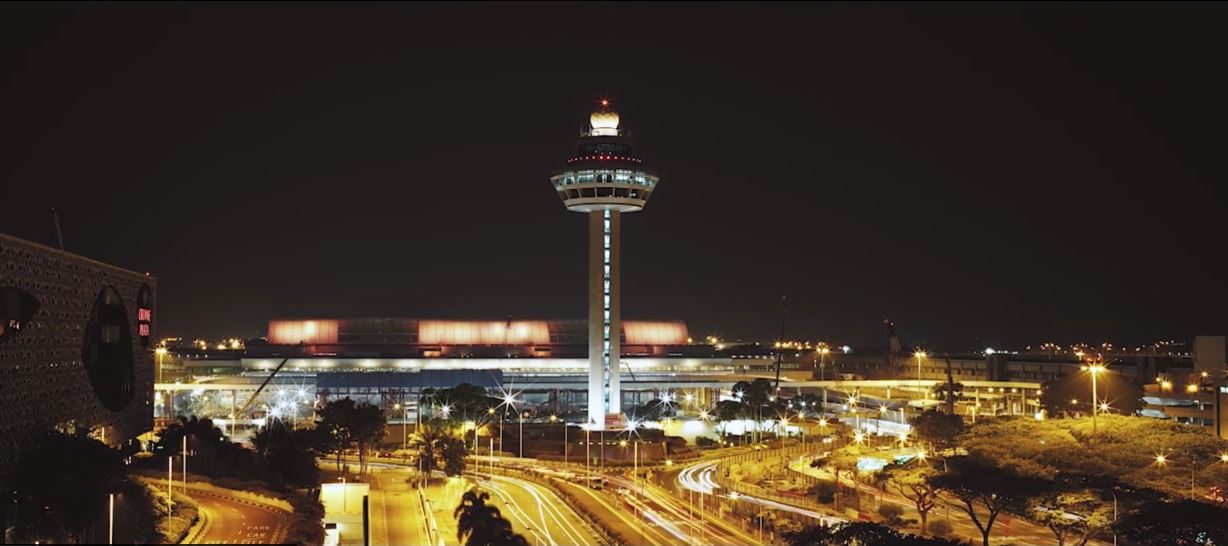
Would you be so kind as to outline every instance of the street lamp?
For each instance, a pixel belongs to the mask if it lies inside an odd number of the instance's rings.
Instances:
[[[1094,437],[1097,432],[1097,418],[1099,401],[1097,391],[1097,375],[1107,369],[1103,363],[1094,363],[1083,367],[1083,369],[1088,371],[1091,375],[1092,397],[1092,410],[1093,432]]]
[[[154,350],[158,361],[158,383],[163,383],[163,360],[164,356],[169,352],[165,347],[158,347]]]
[[[914,354],[917,360],[917,381],[920,382],[921,380],[921,375],[922,359],[927,356],[926,352],[918,350]],[[926,389],[925,397],[928,399],[928,389]]]

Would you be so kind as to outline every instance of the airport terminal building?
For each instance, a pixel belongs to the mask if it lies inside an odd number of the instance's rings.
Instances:
[[[410,419],[416,418],[418,393],[427,388],[450,388],[464,382],[498,392],[515,391],[527,406],[562,412],[584,410],[587,406],[589,366],[588,323],[583,320],[496,320],[474,321],[401,318],[271,320],[266,343],[249,342],[242,351],[186,351],[178,355],[186,372],[197,379],[187,384],[159,384],[160,415],[180,414],[193,396],[212,396],[209,408],[194,407],[192,411],[224,418],[246,405],[261,383],[275,371],[272,380],[246,415],[235,417],[241,421],[260,418],[280,408],[303,417],[311,410],[301,406],[347,397],[390,408],[406,407]],[[767,374],[773,363],[767,350],[719,350],[713,345],[692,343],[685,322],[624,320],[621,330],[622,407],[628,410],[652,400],[662,392],[686,390],[696,404],[712,405],[720,394],[751,371]]]

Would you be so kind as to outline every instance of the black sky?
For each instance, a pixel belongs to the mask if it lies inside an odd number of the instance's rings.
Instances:
[[[879,344],[884,317],[895,320],[905,341],[953,350],[1055,341],[1142,341],[1228,333],[1225,245],[1228,14],[1222,5],[635,5],[6,5],[0,9],[3,50],[0,60],[0,231],[53,245],[52,205],[61,211],[68,250],[158,276],[161,335],[259,335],[269,317],[374,315],[473,318],[585,316],[585,222],[563,209],[546,177],[566,159],[595,99],[610,95],[662,183],[646,209],[624,223],[624,317],[686,319],[695,333],[770,340],[778,328],[780,295],[790,297],[789,337]]]

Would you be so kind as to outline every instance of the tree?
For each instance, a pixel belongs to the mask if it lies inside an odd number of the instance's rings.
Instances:
[[[490,497],[488,493],[480,492],[475,488],[463,494],[460,504],[455,509],[453,515],[457,520],[457,538],[466,546],[530,546],[526,538],[513,532],[510,521],[503,517],[499,509],[486,503]]]
[[[353,437],[349,427],[355,407],[354,401],[347,397],[342,399],[329,402],[317,411],[318,420],[315,428],[321,433],[316,437],[318,449],[323,453],[335,453],[338,472],[342,472],[344,451],[353,443]]]
[[[860,502],[858,473],[858,463],[868,450],[859,444],[854,444],[843,447],[832,452],[827,458],[817,459],[811,463],[811,467],[826,466],[832,469],[836,484],[835,507],[840,510],[842,485],[840,481],[841,473],[846,472],[852,476]]]
[[[467,464],[467,460],[468,450],[463,439],[455,436],[451,436],[444,438],[441,442],[441,447],[438,451],[442,460],[443,470],[447,476],[458,476],[463,474]]]
[[[88,436],[88,431],[78,430],[71,433],[49,432],[31,442],[19,455],[12,477],[12,489],[17,503],[16,522],[19,535],[32,539],[55,538],[63,532],[73,543],[79,543],[83,533],[90,525],[105,504],[108,493],[117,492],[124,479],[124,464],[118,452]]]
[[[721,433],[722,442],[726,440],[727,432],[726,423],[736,420],[744,416],[745,408],[742,403],[732,400],[724,400],[717,402],[715,407],[714,416],[718,424],[718,429]]]
[[[359,474],[365,474],[367,470],[367,456],[370,448],[382,439],[385,435],[386,417],[380,407],[366,403],[361,403],[356,405],[347,426],[350,436],[357,445],[359,453]]]
[[[1111,507],[1107,505],[1096,495],[1089,490],[1070,492],[1060,492],[1041,496],[1032,500],[1028,510],[1034,520],[1046,526],[1053,532],[1058,546],[1065,546],[1069,540],[1072,546],[1084,546],[1112,523]]]
[[[462,474],[466,466],[467,449],[463,440],[456,435],[454,430],[446,427],[442,422],[438,420],[421,425],[409,438],[409,445],[411,450],[417,451],[418,467],[423,472],[423,479],[427,478],[434,469],[442,469],[448,476],[456,476]]]
[[[958,415],[947,414],[928,409],[910,420],[916,439],[928,443],[936,450],[943,452],[955,447],[956,438],[965,432],[964,420]]]
[[[887,485],[912,502],[920,517],[920,529],[923,534],[927,528],[927,520],[929,512],[935,507],[940,491],[931,480],[938,472],[922,460],[908,464],[887,466],[880,472]]]
[[[1004,511],[1013,510],[1022,511],[1028,499],[1044,490],[1041,480],[1031,476],[1020,475],[1008,470],[996,467],[987,461],[969,456],[948,458],[948,472],[931,476],[929,480],[933,487],[947,491],[961,503],[960,508],[967,514],[982,534],[984,546],[989,546],[992,529],[998,516]],[[987,513],[984,517],[977,511],[978,505]]]
[[[486,409],[494,406],[494,400],[489,395],[486,388],[472,385],[468,383],[461,383],[452,388],[438,391],[434,397],[449,405],[451,410],[450,415],[460,419],[473,419],[486,414]]]
[[[786,533],[783,538],[788,546],[845,546],[850,545],[873,546],[962,546],[963,542],[939,538],[930,538],[901,533],[889,527],[869,522],[853,522],[827,526],[813,525],[796,532]]]
[[[277,476],[284,477],[285,481],[300,486],[311,487],[319,484],[319,469],[315,460],[321,454],[317,452],[316,429],[290,429],[280,420],[274,420],[258,431],[252,439],[252,443],[264,463],[271,486],[277,486],[272,477]]]
[[[1118,532],[1130,544],[1141,546],[1199,546],[1228,544],[1228,529],[1223,522],[1228,521],[1228,510],[1197,501],[1183,500],[1174,502],[1164,501],[1152,503],[1128,514],[1117,525]]]

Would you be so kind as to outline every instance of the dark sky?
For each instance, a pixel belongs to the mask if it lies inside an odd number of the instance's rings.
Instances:
[[[259,335],[269,317],[390,316],[477,318],[585,317],[585,221],[564,209],[546,179],[567,158],[595,100],[608,94],[635,135],[641,155],[663,180],[646,209],[624,223],[624,317],[686,319],[695,333],[771,340],[779,326],[779,297],[790,298],[789,337],[880,345],[883,318],[894,319],[905,342],[952,350],[1056,341],[1144,341],[1228,333],[1225,243],[1228,11],[1215,5],[714,5],[197,5],[188,8],[163,5],[3,6],[0,64],[0,231],[48,244],[56,241],[50,207],[60,209],[68,250],[158,276],[161,335]]]

